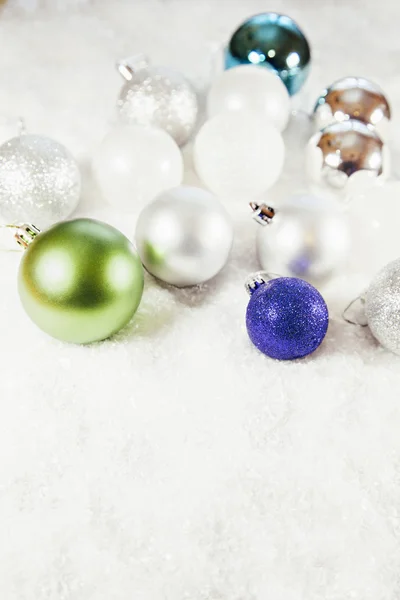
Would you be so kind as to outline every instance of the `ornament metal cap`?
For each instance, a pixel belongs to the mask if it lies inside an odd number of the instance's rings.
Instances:
[[[119,72],[126,81],[131,81],[135,72],[149,67],[150,62],[148,58],[145,54],[142,53],[120,60],[116,63],[116,67]]]
[[[31,224],[23,224],[16,226],[8,226],[16,229],[16,233],[15,233],[14,237],[19,245],[24,249],[25,249],[33,242],[37,235],[41,233],[41,232],[35,225]]]
[[[271,207],[270,207],[263,203],[259,204],[255,202],[250,202],[249,205],[253,212],[253,217],[255,221],[262,225],[266,225],[269,224],[275,215],[275,210]]]
[[[262,285],[264,285],[270,281],[270,280],[279,278],[280,275],[263,271],[259,271],[250,275],[249,275],[245,282],[245,288],[247,292],[250,296]]]

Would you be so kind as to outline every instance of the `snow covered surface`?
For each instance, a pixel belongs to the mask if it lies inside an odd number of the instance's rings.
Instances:
[[[235,221],[236,239],[231,262],[221,275],[201,288],[179,290],[160,285],[147,276],[144,300],[133,324],[112,340],[89,347],[72,347],[47,338],[28,321],[19,304],[15,285],[20,253],[1,251],[0,340],[0,598],[7,600],[396,600],[400,595],[400,359],[379,347],[367,330],[346,324],[340,315],[347,302],[361,292],[371,276],[371,261],[357,257],[359,268],[342,276],[322,290],[330,307],[331,321],[326,341],[312,357],[293,363],[278,363],[258,354],[247,338],[243,317],[247,301],[242,281],[257,268],[254,245],[256,227],[245,206],[230,206]],[[157,63],[183,70],[200,90],[211,78],[214,51],[246,16],[268,9],[285,12],[295,18],[306,32],[314,48],[314,70],[296,105],[308,111],[323,86],[347,74],[363,75],[379,82],[390,96],[395,113],[400,107],[398,4],[395,0],[370,1],[312,0],[154,0],[108,1],[10,0],[0,14],[0,91],[1,139],[14,135],[14,117],[24,116],[30,131],[49,135],[66,144],[80,160],[86,178],[80,214],[95,216],[118,226],[131,236],[137,215],[122,216],[103,203],[89,178],[88,157],[114,119],[114,104],[121,82],[113,66],[117,58],[144,51]],[[271,202],[302,186],[302,148],[308,135],[300,116],[287,132],[288,156],[284,179],[268,197]],[[392,206],[399,194],[391,187],[373,194],[375,207]],[[188,165],[186,181],[194,182],[189,149],[185,152]],[[383,245],[373,255],[385,256]]]

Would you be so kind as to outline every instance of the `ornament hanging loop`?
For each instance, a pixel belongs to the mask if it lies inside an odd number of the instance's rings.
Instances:
[[[351,301],[345,309],[342,314],[342,318],[348,323],[352,325],[358,325],[356,326],[366,327],[368,323],[365,312],[366,295],[364,294]]]
[[[135,73],[140,70],[148,68],[150,62],[148,58],[145,54],[141,53],[121,60],[116,63],[116,67],[119,72],[122,76],[128,82],[132,80]]]
[[[260,224],[265,225],[269,224],[275,215],[275,210],[271,207],[270,207],[263,203],[259,204],[255,202],[250,202],[249,205],[253,212],[253,216],[254,220]]]
[[[263,271],[259,271],[248,276],[245,282],[245,288],[247,292],[250,296],[262,285],[264,285],[270,281],[274,279],[280,278],[280,275]]]

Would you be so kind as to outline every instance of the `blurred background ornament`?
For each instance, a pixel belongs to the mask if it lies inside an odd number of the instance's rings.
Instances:
[[[194,143],[193,158],[196,171],[199,177],[206,186],[219,197],[229,199],[233,198],[250,199],[257,197],[268,189],[278,180],[283,168],[285,150],[282,136],[267,118],[257,116],[250,112],[245,110],[236,112],[225,112],[217,115],[206,122],[198,133]]]
[[[134,247],[122,233],[109,225],[92,219],[78,219],[57,224],[43,233],[24,225],[17,233],[17,239],[27,248],[22,258],[19,272],[18,287],[22,304],[29,317],[42,331],[59,340],[80,344],[85,344],[106,339],[124,327],[134,315],[139,305],[143,289],[143,269]]]
[[[290,17],[272,12],[254,15],[241,24],[231,37],[226,49],[225,65],[227,69],[243,64],[249,64],[258,65],[270,69],[280,77],[291,95],[297,93],[303,85],[309,73],[311,62],[311,51],[308,41],[301,29]]]
[[[7,141],[0,146],[0,217],[10,223],[33,222],[41,228],[45,228],[54,223],[71,215],[79,203],[81,187],[81,177],[77,163],[68,150],[60,143],[48,137],[34,134],[23,134]]]
[[[364,189],[370,187],[373,180],[383,182],[390,174],[390,156],[388,147],[383,142],[377,133],[360,121],[350,120],[340,123],[334,123],[312,136],[307,146],[306,153],[307,172],[311,181],[318,184],[324,184],[333,189],[344,189],[348,187],[351,180],[355,188]]]
[[[114,207],[122,210],[134,212],[139,210],[161,192],[181,184],[183,176],[183,160],[181,152],[171,136],[160,129],[135,125],[119,125],[108,133],[93,154],[92,164],[94,177],[105,199]]]
[[[184,145],[190,138],[196,125],[198,110],[198,104],[197,95],[191,84],[180,73],[165,67],[156,67],[151,65],[146,57],[141,54],[117,63],[117,68],[126,81],[121,90],[117,104],[120,121],[126,124],[143,125],[149,125],[160,128],[170,134],[179,146]]]
[[[279,77],[271,72],[253,65],[242,65],[223,72],[214,81],[208,94],[207,103],[207,112],[209,118],[227,110],[232,111],[247,110],[267,118],[280,132],[286,128],[290,115],[290,98],[286,88]]]
[[[313,116],[316,128],[320,130],[334,123],[347,121],[353,119],[375,128],[381,137],[385,138],[388,132],[388,128],[391,118],[391,111],[389,103],[384,93],[378,85],[364,78],[358,77],[345,77],[335,82],[325,90],[318,99],[314,109]]]
[[[137,222],[135,237],[137,248],[143,264],[150,273],[162,281],[178,287],[197,285],[214,277],[225,265],[229,256],[233,240],[233,230],[230,217],[221,204],[212,194],[202,189],[186,186],[182,186],[162,193],[142,211]]]
[[[251,295],[246,314],[246,323],[248,334],[253,344],[263,353],[272,358],[283,360],[291,360],[307,356],[317,349],[325,337],[329,322],[329,313],[325,302],[318,290],[304,280],[292,277],[283,277],[270,275],[266,273],[258,273],[249,277],[246,283],[246,288]]]
[[[397,259],[384,267],[375,277],[370,285],[366,294],[365,303],[365,312],[369,328],[374,336],[382,346],[396,354],[400,354],[400,259]]]
[[[350,246],[350,233],[345,215],[333,201],[327,198],[322,199],[311,195],[294,195],[282,203],[276,211],[263,205],[251,204],[256,220],[263,225],[268,225],[259,229],[256,242],[258,257],[261,267],[265,270],[287,276],[299,277],[316,284],[325,281],[338,272],[348,257]],[[269,211],[269,217],[265,218],[265,213]]]

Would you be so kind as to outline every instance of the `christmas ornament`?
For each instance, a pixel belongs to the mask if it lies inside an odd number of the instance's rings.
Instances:
[[[246,110],[267,117],[276,128],[281,131],[286,127],[290,114],[290,98],[286,88],[280,79],[272,72],[253,65],[242,65],[223,72],[212,85],[208,95],[207,104],[208,117],[212,117],[227,110],[231,111]]]
[[[326,280],[339,270],[348,257],[350,245],[350,235],[345,217],[333,201],[309,195],[295,195],[284,202],[277,211],[263,204],[251,203],[255,220],[262,225],[268,225],[259,229],[256,242],[259,261],[262,268],[271,272],[298,277],[313,282],[320,282]]]
[[[246,284],[250,297],[246,315],[246,325],[249,336],[254,345],[263,353],[272,358],[283,360],[291,360],[304,357],[315,351],[323,341],[327,331],[329,319],[328,309],[324,300],[318,290],[304,280],[290,277],[282,277],[272,278],[267,274],[260,273],[249,278]]]
[[[95,178],[106,200],[112,205],[120,209],[131,211],[138,210],[162,191],[179,185],[183,177],[183,161],[181,153],[175,142],[165,131],[151,127],[133,126],[125,126],[121,125],[110,131],[106,136],[94,154],[92,164]]]
[[[60,223],[42,233],[32,226],[23,226],[18,230],[17,239],[20,244],[27,248],[22,258],[19,272],[18,287],[22,304],[29,317],[44,332],[57,339],[67,342],[85,344],[106,339],[124,327],[134,315],[139,305],[143,289],[143,268],[133,246],[123,234],[107,224],[90,219],[77,219],[72,221]]]
[[[358,77],[346,77],[334,83],[325,90],[318,99],[314,109],[313,116],[316,128],[320,130],[336,122],[343,122],[352,119],[358,120],[371,127],[376,129],[381,136],[386,137],[391,116],[391,111],[389,103],[382,90],[374,83],[366,79]]]
[[[60,143],[52,139],[41,135],[24,134],[9,140],[0,146],[0,214],[5,221],[16,223],[26,221],[33,221],[41,227],[46,227],[69,216],[76,208],[80,198],[81,180],[78,165],[67,149]]]
[[[367,322],[372,333],[382,346],[394,353],[400,354],[400,259],[397,259],[383,268],[373,280],[367,292],[365,302],[365,311]]]
[[[354,178],[358,187],[370,187],[372,178],[382,181],[388,177],[390,158],[388,149],[376,132],[363,123],[353,120],[340,123],[334,123],[312,137],[308,144],[306,152],[307,171],[310,179],[316,183],[324,182],[333,188],[341,189],[345,188],[350,180]]]
[[[232,36],[226,50],[225,65],[227,69],[243,64],[253,64],[266,67],[276,73],[282,80],[291,95],[297,93],[303,85],[308,75],[311,62],[311,53],[309,44],[304,34],[295,22],[290,17],[274,13],[264,13],[253,16],[244,22]]]
[[[161,194],[142,211],[137,222],[135,237],[138,251],[145,268],[153,275],[164,282],[180,287],[196,285],[211,279],[225,266],[229,256],[233,239],[233,228],[228,214],[216,198],[208,192],[199,188],[181,186]]]
[[[284,143],[281,135],[270,123],[265,117],[258,117],[247,111],[221,113],[205,123],[195,139],[193,155],[194,164],[198,175],[205,185],[217,195],[222,197],[251,198],[262,194],[276,182],[282,171],[284,159]]]
[[[161,128],[173,137],[178,145],[184,145],[191,136],[196,124],[198,112],[198,102],[196,93],[188,81],[179,73],[164,67],[155,67],[150,65],[146,57],[142,55],[120,62],[117,67],[126,82],[122,88],[117,105],[120,119],[125,124],[149,125]]]

